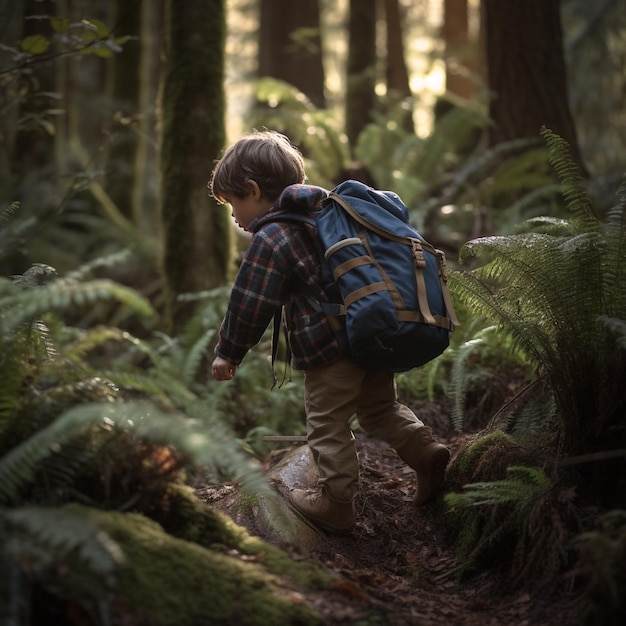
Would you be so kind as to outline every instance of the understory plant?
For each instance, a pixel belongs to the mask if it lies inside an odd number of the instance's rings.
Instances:
[[[135,525],[141,516],[151,517],[164,527],[151,529],[157,542],[169,542],[181,535],[208,548],[212,542],[242,550],[243,532],[232,529],[216,514],[201,508],[191,494],[190,485],[199,470],[209,476],[237,481],[244,493],[267,502],[261,514],[273,515],[273,523],[289,533],[289,524],[274,503],[274,495],[263,476],[260,466],[244,449],[219,411],[214,413],[196,378],[202,360],[197,356],[217,326],[170,341],[134,338],[129,332],[102,322],[89,327],[73,326],[65,320],[84,320],[81,311],[111,311],[102,305],[117,305],[128,321],[156,315],[150,303],[132,289],[106,279],[79,281],[80,270],[63,279],[49,266],[39,264],[21,276],[0,280],[0,552],[0,622],[18,624],[43,623],[68,603],[96,624],[116,624],[119,597],[124,595],[123,582],[132,570],[127,566],[141,546],[137,536],[130,544],[116,541],[103,511],[115,511],[115,528]],[[198,568],[227,567],[208,557],[200,559]],[[50,612],[37,612],[37,598],[44,598]],[[137,581],[128,584],[149,594],[145,582]],[[178,346],[181,341],[186,348],[162,350],[164,344]],[[228,569],[234,577],[249,575],[236,569]],[[262,545],[248,546],[251,551],[266,550]]]
[[[513,588],[520,583],[549,593],[556,585],[560,574],[569,557],[569,544],[573,525],[578,524],[578,515],[573,504],[575,490],[565,488],[540,468],[512,465],[506,469],[506,476],[500,480],[470,483],[460,492],[446,493],[445,500],[451,515],[457,515],[468,522],[460,527],[457,543],[463,556],[460,573],[481,566],[504,566],[506,572],[504,588]]]
[[[616,205],[603,216],[596,215],[565,141],[546,128],[541,133],[548,147],[549,158],[560,183],[568,218],[540,217],[522,223],[514,234],[471,239],[461,250],[460,261],[471,265],[471,269],[449,273],[450,290],[471,310],[487,319],[527,365],[528,384],[503,408],[482,433],[468,440],[451,465],[448,481],[455,491],[446,495],[450,523],[469,569],[485,558],[508,565],[507,580],[532,586],[543,580],[546,573],[557,574],[573,562],[572,540],[584,524],[581,513],[582,505],[590,499],[595,507],[623,507],[623,449],[626,443],[624,420],[626,416],[626,352],[623,345],[626,314],[626,184],[619,187]],[[453,382],[462,395],[463,381],[475,364],[460,362]],[[509,429],[509,435],[494,428]]]
[[[569,219],[535,218],[521,225],[517,234],[479,238],[468,242],[461,251],[461,261],[483,262],[469,271],[450,272],[450,288],[472,309],[495,323],[501,331],[511,337],[515,345],[537,369],[537,389],[541,385],[554,397],[560,444],[563,453],[576,454],[600,450],[626,437],[622,425],[626,409],[626,353],[623,344],[626,305],[626,184],[619,187],[617,205],[602,219],[596,216],[565,142],[549,130],[544,128],[542,134],[548,144],[550,160],[562,185],[565,205],[570,215]],[[540,394],[536,394],[530,400],[542,399]]]

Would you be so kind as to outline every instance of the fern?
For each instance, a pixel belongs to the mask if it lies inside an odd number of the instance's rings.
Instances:
[[[571,504],[573,497],[573,491],[559,491],[552,481],[541,469],[524,466],[512,466],[507,469],[507,478],[492,482],[479,482],[466,485],[461,493],[449,493],[444,496],[445,502],[458,521],[461,543],[464,550],[465,561],[460,569],[472,568],[480,559],[492,559],[495,564],[510,568],[508,581],[503,583],[502,587],[511,588],[523,583],[533,588],[541,588],[548,584],[553,584],[558,574],[566,564],[568,557],[566,548],[571,527],[577,521],[577,515]]]
[[[83,283],[59,280],[34,290],[20,291],[7,295],[0,300],[0,329],[2,333],[7,334],[13,332],[18,325],[49,312],[69,310],[73,307],[81,307],[93,304],[100,301],[117,300],[122,304],[140,315],[149,316],[154,314],[154,310],[147,300],[132,289],[105,279],[101,279]]]
[[[90,571],[98,575],[103,582],[112,583],[114,573],[124,562],[124,557],[119,548],[106,533],[94,525],[86,509],[70,505],[62,508],[31,507],[0,511],[0,525],[17,540],[9,549],[14,559],[19,560],[33,554],[34,545],[51,554],[59,550],[68,555],[72,552],[85,564]]]
[[[306,157],[308,177],[316,184],[331,188],[339,171],[346,167],[349,160],[349,152],[346,138],[336,127],[334,121],[336,117],[326,110],[318,109],[301,91],[285,82],[269,77],[265,77],[255,82],[255,97],[262,106],[257,106],[251,115],[250,126],[255,127],[270,127],[285,133],[297,144],[301,146]]]
[[[110,626],[111,595],[117,587],[119,574],[126,565],[125,557],[118,545],[101,526],[94,510],[72,505],[57,509],[33,506],[5,511],[0,510],[0,534],[11,540],[0,544],[2,559],[0,566],[0,597],[6,598],[0,609],[0,617],[6,625],[22,623],[24,613],[23,606],[31,602],[32,585],[41,586],[56,596],[73,598],[92,614],[92,618],[103,626]]]
[[[249,459],[236,448],[231,432],[218,422],[211,423],[210,434],[206,424],[183,415],[164,411],[149,403],[121,403],[90,404],[71,408],[48,426],[42,429],[0,458],[0,503],[8,504],[19,501],[19,495],[24,486],[32,483],[41,463],[79,437],[87,434],[95,428],[102,432],[112,432],[113,427],[132,432],[139,437],[151,442],[172,447],[180,453],[186,455],[196,464],[211,467],[219,467],[241,482],[244,491],[269,494],[269,490],[259,470],[249,463]]]
[[[454,493],[446,494],[445,499],[446,503],[453,509],[457,507],[465,508],[470,507],[496,506],[506,504],[511,504],[513,513],[524,514],[530,507],[536,498],[547,491],[551,485],[550,479],[539,469],[519,466],[512,466],[507,469],[508,479],[492,482],[477,482],[465,486],[462,493]]]
[[[460,254],[462,263],[475,256],[484,259],[483,265],[471,271],[450,273],[449,282],[451,290],[478,314],[484,315],[512,337],[516,346],[530,358],[544,375],[555,398],[566,451],[583,451],[593,446],[626,409],[626,390],[623,385],[626,368],[624,351],[616,348],[614,337],[602,320],[607,316],[616,319],[626,319],[626,301],[623,269],[626,261],[626,225],[624,213],[624,188],[620,188],[620,202],[603,224],[594,216],[569,155],[564,152],[564,144],[548,131],[543,130],[550,149],[550,157],[563,184],[566,205],[572,216],[569,220],[549,221],[550,233],[527,232],[508,236],[480,238],[467,243]]]

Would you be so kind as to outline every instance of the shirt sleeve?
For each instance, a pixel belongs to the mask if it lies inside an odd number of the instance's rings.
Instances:
[[[284,231],[279,224],[273,224],[254,234],[247,249],[234,282],[229,301],[227,311],[220,330],[219,340],[214,353],[238,366],[248,351],[259,342],[274,316],[288,297],[288,286],[292,271],[289,261],[283,253],[287,243]]]

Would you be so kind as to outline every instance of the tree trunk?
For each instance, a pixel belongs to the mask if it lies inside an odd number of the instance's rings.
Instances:
[[[578,165],[585,171],[579,151],[576,133],[567,98],[567,83],[562,41],[562,34],[559,9],[559,0],[527,0],[520,2],[497,0],[483,0],[483,15],[485,20],[486,54],[489,89],[493,95],[490,105],[490,115],[493,123],[488,132],[489,146],[517,138],[538,137],[542,126],[546,126],[566,140],[571,147],[573,156]]]
[[[141,40],[139,36],[141,20],[142,4],[146,4],[147,0],[141,0],[129,6],[127,0],[117,0],[114,6],[115,10],[114,24],[117,28],[116,35],[128,35],[132,37],[124,46],[123,51],[112,59],[113,76],[111,82],[112,92],[107,111],[110,117],[104,123],[109,127],[110,139],[105,169],[107,173],[106,186],[109,195],[121,213],[128,218],[132,217],[132,190],[135,173],[133,168],[135,152],[137,148],[137,135],[134,131],[131,120],[136,119],[138,112],[140,77]]]
[[[403,42],[402,14],[397,0],[385,0],[385,17],[387,36],[387,53],[386,74],[387,94],[391,104],[402,102],[407,109],[402,118],[403,127],[410,133],[414,133],[415,129],[413,121],[412,98]]]
[[[18,180],[26,180],[33,175],[34,170],[46,167],[53,163],[54,153],[54,138],[32,123],[29,127],[19,129],[14,138],[15,150],[13,168]],[[51,61],[34,64],[25,81],[28,87],[29,91],[18,99],[19,105],[16,109],[18,118],[30,115],[36,116],[40,114],[42,105],[33,94],[37,92],[42,93],[54,93],[57,89],[54,67]],[[55,11],[53,0],[47,0],[40,2],[33,0],[24,0],[15,10],[23,9],[23,18],[42,14],[53,15]],[[21,38],[36,35],[48,36],[49,30],[45,21],[33,19],[23,19]],[[50,106],[58,106],[58,102],[46,99]]]
[[[470,68],[475,65],[471,51],[471,47],[469,35],[469,21],[468,0],[444,0],[444,19],[442,32],[445,48],[446,80],[446,91],[451,94],[469,100],[474,94],[473,85],[467,74]]]
[[[351,146],[355,145],[359,135],[365,126],[372,121],[371,115],[376,105],[376,92],[375,94],[377,57],[376,50],[376,0],[350,0],[350,10],[348,28],[348,48],[346,94],[346,132]]]
[[[157,232],[157,187],[154,180],[154,172],[158,170],[157,153],[155,144],[156,118],[154,104],[157,100],[158,82],[156,77],[160,74],[159,35],[163,28],[163,0],[143,0],[141,10],[140,42],[141,46],[139,74],[138,79],[138,110],[140,114],[135,124],[137,139],[133,168],[134,174],[133,185],[131,193],[132,221],[141,232],[154,236]]]
[[[322,59],[319,7],[318,0],[261,0],[260,8],[259,57],[258,76],[268,76],[282,80],[296,87],[303,93],[319,108],[323,108],[325,104],[324,84],[325,80]]]
[[[177,302],[178,295],[212,288],[224,282],[230,253],[231,224],[228,208],[218,206],[208,197],[207,184],[213,164],[225,142],[224,111],[225,0],[209,0],[189,3],[182,0],[168,0],[166,4],[165,31],[165,62],[161,98],[161,149],[160,154],[161,188],[161,217],[166,314],[170,329],[174,334],[182,329],[192,313],[191,307]]]

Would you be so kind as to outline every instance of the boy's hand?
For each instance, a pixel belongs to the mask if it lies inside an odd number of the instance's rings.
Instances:
[[[237,366],[230,362],[220,357],[216,357],[212,364],[212,370],[213,376],[217,381],[229,380],[233,379],[237,370]]]

